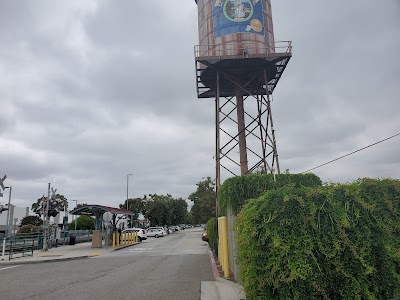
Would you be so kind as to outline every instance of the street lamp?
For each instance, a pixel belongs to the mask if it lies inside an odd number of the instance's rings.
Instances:
[[[133,176],[133,174],[127,174],[127,210],[129,210],[129,176]],[[132,222],[132,215],[131,218],[131,227],[133,227]]]
[[[76,215],[74,216],[75,220],[75,232],[77,229],[77,216]],[[75,209],[77,206],[78,200],[71,200],[77,203],[76,204]]]

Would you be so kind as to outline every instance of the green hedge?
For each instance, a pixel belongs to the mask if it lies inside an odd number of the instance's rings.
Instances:
[[[210,247],[216,256],[218,255],[218,222],[216,217],[210,218],[206,225],[208,238],[209,238],[209,243]]]
[[[290,186],[269,191],[257,199],[250,200],[237,217],[238,260],[241,265],[240,274],[248,300],[257,299],[302,299],[390,299],[400,294],[400,181],[387,179],[382,180],[363,179],[347,185],[334,185],[315,188]]]
[[[224,181],[219,190],[219,209],[221,215],[225,215],[227,207],[231,207],[234,213],[237,214],[248,199],[254,198],[258,197],[269,190],[289,185],[298,187],[299,186],[305,186],[312,187],[321,186],[322,183],[319,177],[310,173],[308,174],[282,174],[276,175],[276,182],[274,182],[274,176],[271,174],[252,174],[244,176],[240,176],[232,177]]]

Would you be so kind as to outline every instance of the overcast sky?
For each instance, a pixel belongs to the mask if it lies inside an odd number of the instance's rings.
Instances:
[[[129,179],[129,197],[139,197],[150,193],[167,194],[186,199],[203,177],[214,176],[214,103],[212,99],[196,99],[193,46],[198,43],[197,24],[197,6],[193,0],[107,0],[30,1],[0,0],[0,177],[7,173],[5,184],[13,186],[12,202],[19,206],[29,206],[47,191],[48,181],[70,200],[116,206],[126,198],[127,174],[132,173]],[[293,40],[293,56],[275,91],[272,107],[281,169],[290,169],[291,173],[302,172],[320,164],[400,132],[400,57],[400,0],[346,0],[328,1],[272,0],[275,40]],[[398,137],[314,171],[324,181],[346,182],[361,177],[385,177],[400,178],[400,138]],[[0,202],[4,204],[8,196],[6,191]]]

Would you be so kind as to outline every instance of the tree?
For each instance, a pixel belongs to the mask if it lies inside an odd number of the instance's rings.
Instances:
[[[77,225],[76,229],[79,230],[94,230],[95,228],[95,221],[93,217],[87,216],[81,215],[83,216],[79,216],[76,221]],[[68,223],[68,230],[74,230],[75,228],[75,221],[70,222],[72,223]]]
[[[144,209],[145,215],[150,221],[152,225],[176,225],[181,223],[185,223],[187,216],[187,205],[186,201],[181,198],[176,199],[169,194],[165,195],[149,194],[147,197],[146,195],[144,200],[146,204]]]
[[[192,217],[194,223],[206,223],[210,218],[215,216],[216,208],[216,199],[215,182],[209,177],[197,183],[197,190],[188,197],[194,204],[191,210]]]
[[[43,195],[42,197],[38,199],[36,203],[33,203],[31,208],[39,217],[42,216],[44,203],[47,203],[47,197],[46,197]],[[62,211],[64,210],[64,206],[67,201],[67,198],[60,194],[56,194],[55,197],[55,199],[57,203],[56,208],[55,206],[56,211]]]
[[[168,203],[173,197],[169,194],[165,195],[149,194],[146,198],[146,214],[152,225],[160,225],[162,226],[171,224],[171,211]]]
[[[132,228],[131,220],[134,220],[138,218],[141,212],[144,216],[146,202],[145,202],[144,198],[129,198],[128,203],[129,205],[128,209],[127,206],[127,200],[122,204],[119,205],[120,208],[123,208],[131,211],[135,214],[132,216],[126,216],[122,218],[128,219],[128,226]]]
[[[28,225],[41,226],[43,224],[43,220],[38,216],[34,216],[31,215],[27,216],[26,216],[21,219],[20,226]]]
[[[187,205],[186,201],[181,198],[177,199],[172,199],[169,204],[170,204],[171,210],[171,224],[167,224],[170,225],[174,225],[186,223],[187,219]]]

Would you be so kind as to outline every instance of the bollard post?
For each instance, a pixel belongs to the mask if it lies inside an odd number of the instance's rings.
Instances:
[[[112,248],[115,248],[116,244],[116,233],[114,232],[112,236]]]
[[[230,275],[229,261],[228,242],[227,221],[226,217],[220,217],[218,218],[219,232],[218,230],[219,236],[219,250],[218,257],[219,255],[221,265],[224,272],[224,277],[228,278]]]

